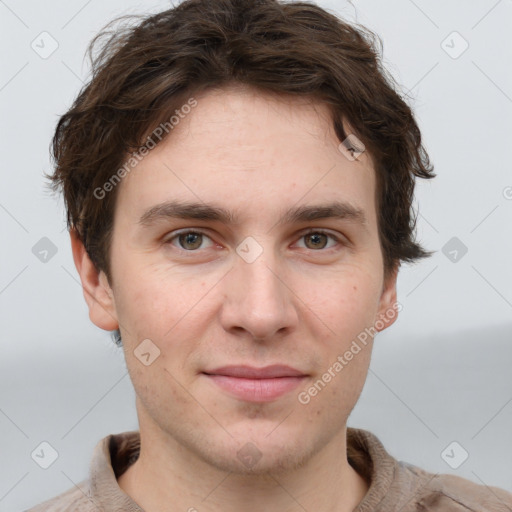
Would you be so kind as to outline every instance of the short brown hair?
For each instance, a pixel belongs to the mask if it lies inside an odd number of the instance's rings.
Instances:
[[[68,228],[76,230],[97,270],[103,270],[111,283],[109,254],[117,187],[99,200],[95,191],[109,181],[133,153],[146,146],[149,134],[190,97],[211,88],[221,88],[231,83],[247,85],[266,93],[307,96],[328,105],[335,132],[340,141],[347,139],[342,120],[348,122],[371,156],[375,166],[377,185],[376,200],[379,234],[386,277],[401,260],[409,262],[432,255],[414,240],[416,219],[412,207],[415,177],[431,179],[435,176],[410,107],[404,101],[394,80],[383,67],[379,55],[383,45],[381,39],[363,26],[348,23],[313,3],[272,0],[186,0],[171,9],[142,18],[138,23],[113,28],[111,24],[140,17],[124,16],[111,22],[91,41],[88,51],[92,66],[92,78],[80,92],[71,109],[60,118],[52,142],[52,154],[56,167],[54,175],[48,175],[53,191],[63,188]],[[97,43],[101,49],[93,58]]]

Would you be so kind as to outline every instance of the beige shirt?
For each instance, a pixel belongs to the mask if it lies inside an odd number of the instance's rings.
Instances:
[[[387,453],[378,438],[368,431],[348,427],[347,432],[347,457],[353,468],[369,482],[369,490],[354,512],[512,512],[512,494],[498,488],[477,484],[457,476],[446,474],[432,474],[417,467],[397,460]],[[138,457],[140,446],[140,438],[138,430],[105,437],[96,446],[91,460],[89,478],[60,495],[25,512],[144,512],[118,485],[117,479]]]

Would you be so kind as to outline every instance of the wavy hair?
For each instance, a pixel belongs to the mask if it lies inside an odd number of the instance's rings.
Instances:
[[[277,0],[185,0],[173,8],[147,16],[123,16],[111,22],[91,41],[88,50],[92,73],[71,107],[58,121],[51,147],[56,171],[47,177],[54,192],[61,189],[66,207],[68,229],[76,231],[94,265],[111,281],[110,250],[114,209],[119,186],[100,199],[96,193],[132,155],[146,145],[148,135],[191,97],[203,91],[234,83],[252,87],[264,93],[311,97],[328,106],[336,136],[342,141],[347,138],[342,121],[347,121],[372,158],[376,174],[376,203],[379,235],[386,278],[400,261],[410,262],[432,255],[415,240],[415,217],[412,204],[416,177],[428,179],[435,177],[411,109],[401,95],[397,84],[381,63],[382,40],[364,26],[349,22],[310,2],[288,2]]]

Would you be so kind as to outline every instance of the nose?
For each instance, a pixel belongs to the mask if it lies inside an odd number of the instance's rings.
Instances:
[[[246,332],[259,341],[266,341],[293,330],[297,326],[298,317],[290,272],[286,272],[274,257],[266,256],[271,251],[264,251],[256,260],[250,263],[237,256],[235,261],[234,266],[223,281],[224,290],[224,299],[220,315],[223,328],[228,332],[235,333]]]

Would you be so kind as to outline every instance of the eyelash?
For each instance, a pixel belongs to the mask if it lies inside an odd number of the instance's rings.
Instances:
[[[164,240],[164,245],[172,245],[172,242],[180,236],[192,233],[193,234],[197,234],[205,236],[211,239],[207,232],[200,229],[187,229],[185,230],[176,232],[173,236]],[[299,239],[303,238],[311,234],[321,234],[325,235],[341,245],[345,245],[347,244],[338,237],[334,235],[330,232],[320,229],[310,228],[308,231],[301,233]],[[194,253],[199,251],[200,249],[191,250],[187,250],[180,247],[175,247],[179,250],[186,253]],[[314,252],[326,252],[335,248],[333,247],[315,250],[313,249],[308,249]]]

